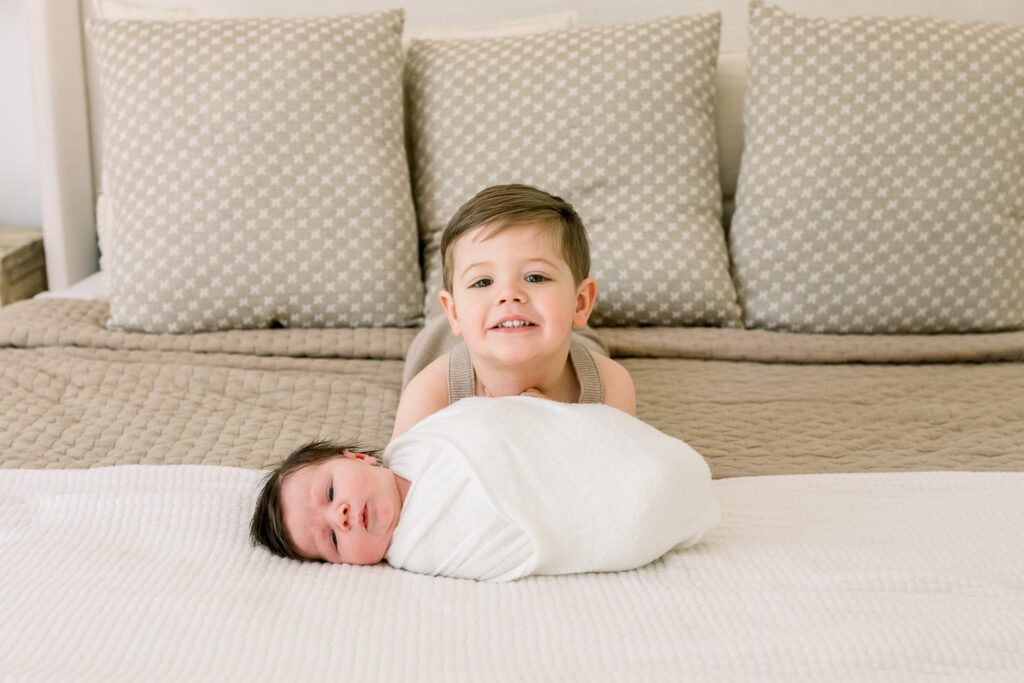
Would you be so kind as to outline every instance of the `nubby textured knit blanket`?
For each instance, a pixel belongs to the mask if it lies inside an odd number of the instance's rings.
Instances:
[[[358,566],[291,561],[248,544],[248,523],[264,471],[239,468],[185,465],[129,466],[75,470],[0,470],[0,679],[20,681],[348,680],[359,681],[616,681],[1021,681],[1024,673],[1024,473],[832,474],[737,478],[713,481],[723,520],[701,542],[631,571],[529,577],[513,582],[482,582],[424,576],[382,565]]]
[[[693,545],[720,520],[719,507],[712,490],[710,471],[702,456],[684,443],[617,409],[602,405],[571,405],[530,397],[509,397],[496,399],[474,398],[462,400],[424,420],[386,448],[384,461],[398,474],[412,481],[386,560],[394,566],[426,574],[485,580],[510,580],[533,574],[562,574],[633,569],[658,558],[673,547]]]

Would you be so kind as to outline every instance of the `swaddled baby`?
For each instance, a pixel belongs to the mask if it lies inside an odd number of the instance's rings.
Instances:
[[[691,546],[719,521],[708,465],[692,448],[618,409],[600,404],[568,404],[526,396],[464,399],[427,418],[386,447],[381,468],[374,457],[354,449],[320,441],[298,449],[269,476],[260,495],[251,525],[252,539],[280,555],[297,559],[364,564],[385,560],[393,566],[427,574],[486,580],[510,580],[533,574],[560,574],[631,569],[653,561],[675,546]]]

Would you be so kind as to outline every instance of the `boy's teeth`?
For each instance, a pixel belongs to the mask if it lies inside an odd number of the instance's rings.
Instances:
[[[499,324],[499,327],[519,327],[531,325],[533,324],[523,320],[512,320],[510,321],[506,321]]]

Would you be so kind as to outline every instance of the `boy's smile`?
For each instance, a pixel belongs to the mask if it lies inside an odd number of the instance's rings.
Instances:
[[[536,324],[522,317],[516,316],[507,316],[506,319],[501,320],[491,329],[514,331],[525,331],[531,328],[537,327]]]

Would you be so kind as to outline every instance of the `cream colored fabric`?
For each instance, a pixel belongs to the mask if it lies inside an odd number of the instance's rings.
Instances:
[[[252,330],[190,335],[160,335],[114,332],[104,328],[107,312],[104,303],[55,299],[22,301],[0,310],[0,467],[78,467],[139,463],[190,463],[265,467],[308,439],[333,436],[380,448],[388,442],[400,393],[404,349],[411,340],[413,330]],[[602,330],[614,350],[631,347],[655,357],[620,359],[635,381],[639,418],[692,446],[706,458],[715,477],[794,473],[956,470],[1024,470],[1020,436],[1024,431],[1024,408],[1019,395],[1024,382],[1024,333],[949,335],[944,353],[936,345],[929,356],[962,362],[921,362],[913,347],[930,337],[893,338],[887,353],[854,355],[848,337],[727,330],[690,330],[671,341],[626,329]],[[885,358],[910,360],[901,364],[879,364]]]
[[[399,360],[403,358],[418,329],[385,327],[243,330],[230,330],[188,335],[170,334],[155,334],[109,330],[105,323],[109,316],[108,302],[67,299],[43,299],[20,302],[2,309],[0,328],[0,344],[24,347],[47,346],[69,346],[103,348],[114,351],[139,350],[164,352],[224,353],[246,355],[365,358]]]
[[[1024,326],[1024,25],[960,23],[928,18],[857,17],[831,20],[803,18],[756,0],[751,5],[751,43],[744,123],[746,138],[729,244],[747,326],[791,331],[857,333],[914,333],[1012,329]]]
[[[574,10],[489,24],[462,26],[407,26],[403,35],[403,45],[407,50],[413,40],[455,40],[523,35],[551,31],[567,30],[575,27],[578,13]]]
[[[269,326],[273,321],[289,327],[408,325],[418,320],[422,290],[402,126],[400,10],[382,13],[313,19],[254,19],[175,22],[99,20],[88,24],[101,68],[109,115],[104,147],[106,200],[113,227],[105,236],[112,290],[111,325],[150,332],[180,332]]]
[[[441,40],[448,39],[482,38],[520,35],[545,31],[566,30],[576,26],[578,11],[571,10],[538,16],[527,17],[500,22],[462,26],[405,26],[403,33],[403,47],[407,48],[412,40],[421,39]],[[111,19],[167,20],[191,20],[207,18],[224,18],[225,14],[208,9],[185,5],[173,6],[160,6],[144,5],[123,0],[93,0],[96,17]]]
[[[721,207],[714,111],[719,15],[710,14],[531,36],[471,41],[416,41],[410,50],[405,74],[411,122],[413,176],[428,292],[427,312],[439,313],[436,293],[440,287],[439,239],[449,218],[460,205],[488,185],[517,182],[538,186],[573,203],[588,230],[599,293],[591,322],[596,325],[651,324],[733,325],[739,318],[720,219]]]
[[[109,19],[168,20],[190,20],[217,17],[215,13],[189,6],[160,6],[146,5],[120,0],[92,0],[97,17]]]

